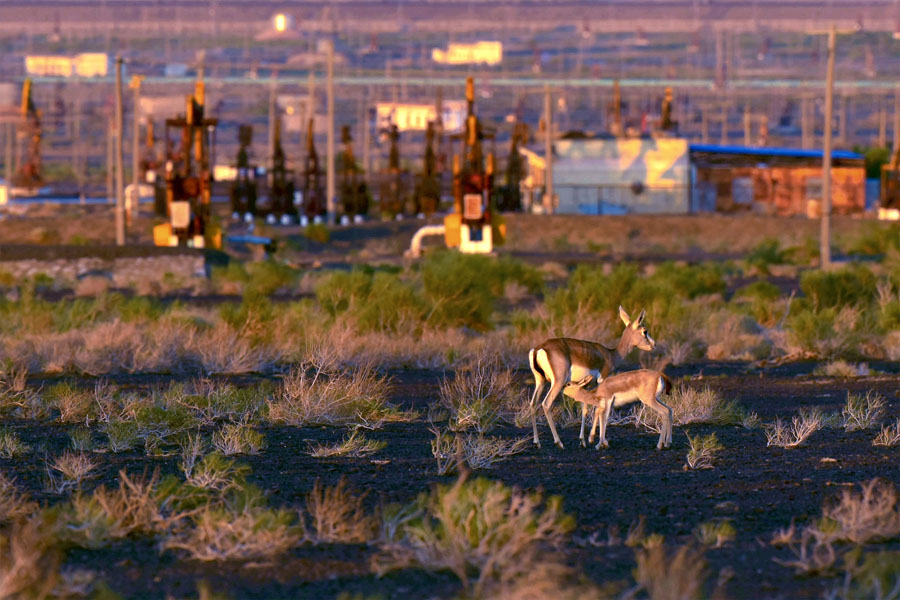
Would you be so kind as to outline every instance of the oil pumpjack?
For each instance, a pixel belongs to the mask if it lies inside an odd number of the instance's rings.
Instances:
[[[230,199],[232,215],[234,219],[242,218],[246,219],[248,215],[251,220],[256,213],[257,187],[256,181],[255,168],[250,164],[249,149],[252,143],[252,125],[240,125],[238,134],[239,148],[236,163],[236,176],[230,190]]]
[[[414,236],[406,256],[416,258],[421,254],[421,239],[428,235],[443,235],[447,247],[458,247],[462,253],[483,254],[491,253],[494,246],[504,243],[506,229],[500,214],[494,211],[491,201],[495,163],[493,154],[484,155],[482,144],[484,134],[481,124],[474,111],[474,81],[470,76],[466,82],[467,115],[462,142],[462,153],[453,156],[453,178],[454,212],[445,216],[443,225],[430,225],[420,228]]]
[[[289,223],[296,218],[297,212],[294,202],[294,183],[286,167],[286,156],[281,141],[281,126],[280,119],[276,116],[272,165],[272,170],[270,176],[268,218],[273,222]]]
[[[26,78],[23,84],[20,110],[21,124],[17,132],[17,141],[22,147],[22,140],[27,139],[27,142],[22,149],[22,155],[18,162],[19,166],[11,180],[14,195],[30,196],[36,194],[43,181],[41,173],[41,145],[43,131],[41,121],[41,111],[37,108],[32,96],[32,82],[30,78]]]
[[[304,185],[300,209],[302,216],[311,219],[321,218],[326,214],[326,209],[322,187],[322,175],[314,140],[314,118],[309,118],[308,123],[305,166],[304,173]]]
[[[463,253],[491,253],[494,245],[503,243],[505,235],[505,226],[494,212],[491,202],[495,164],[493,153],[484,156],[482,141],[484,136],[481,123],[474,112],[474,83],[470,76],[466,81],[467,115],[463,140],[462,153],[453,156],[454,213],[445,217],[445,240],[448,247],[458,247]]]
[[[168,221],[154,227],[154,244],[162,246],[221,247],[221,231],[212,220],[210,207],[212,176],[210,165],[210,154],[214,145],[214,132],[219,120],[205,117],[205,90],[203,81],[197,81],[194,94],[186,97],[186,115],[165,121],[165,138],[166,158],[164,170],[166,215]],[[177,146],[170,139],[171,130],[181,131],[181,139]]]

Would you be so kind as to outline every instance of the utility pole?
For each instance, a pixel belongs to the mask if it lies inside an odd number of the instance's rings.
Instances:
[[[15,135],[15,128],[14,123],[10,122],[6,124],[5,133],[5,159],[4,163],[5,179],[8,186],[11,186],[11,182],[13,171],[13,142]]]
[[[547,214],[552,214],[554,210],[553,162],[553,148],[552,144],[553,138],[553,124],[551,94],[549,84],[545,84],[544,112],[546,125],[545,130],[545,188],[544,207]]]
[[[266,165],[267,180],[270,191],[274,181],[273,175],[275,142],[276,116],[276,85],[273,77],[269,88],[268,111],[268,135]]]
[[[820,245],[820,269],[828,269],[831,265],[830,240],[831,192],[832,133],[833,119],[833,91],[835,56],[836,27],[833,23],[828,33],[828,55],[826,81],[825,117],[822,182]]]
[[[115,175],[115,182],[116,204],[115,212],[116,244],[120,246],[125,245],[125,225],[124,202],[123,138],[123,99],[122,80],[123,60],[120,54],[116,58],[115,99],[115,145],[114,149],[116,170]]]
[[[750,146],[752,142],[752,137],[751,133],[752,125],[752,118],[751,111],[749,103],[744,106],[743,118],[744,140],[744,146]]]
[[[363,93],[363,108],[361,124],[363,129],[362,134],[363,153],[362,164],[363,174],[364,179],[371,177],[370,168],[370,134],[369,111],[368,100],[369,102],[369,91],[367,86]]]
[[[895,155],[900,151],[900,87],[895,91],[894,100],[894,127],[892,147]]]
[[[115,200],[114,173],[115,169],[114,148],[115,124],[112,120],[108,125],[106,133],[106,180],[107,204],[113,204]]]
[[[336,186],[335,173],[334,105],[334,51],[333,40],[329,39],[327,45],[327,150],[326,175],[327,197],[326,201],[328,222],[333,224],[336,218],[335,201]]]
[[[132,167],[132,193],[126,203],[126,222],[129,227],[133,224],[133,213],[137,211],[139,207],[139,192],[140,152],[140,89],[143,78],[143,76],[134,75],[129,83],[133,91],[133,112]]]
[[[880,148],[886,148],[887,120],[887,116],[883,98],[879,98],[878,138],[877,145]]]
[[[721,118],[720,145],[727,145],[728,123],[728,116],[727,107],[724,103],[720,106]]]
[[[808,97],[803,96],[801,100],[801,147],[804,149],[808,149],[812,144],[812,133],[810,125],[809,108],[810,103]]]

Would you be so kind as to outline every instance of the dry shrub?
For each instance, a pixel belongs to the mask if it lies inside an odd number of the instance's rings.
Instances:
[[[227,457],[236,454],[258,454],[266,445],[264,436],[245,423],[226,423],[222,428],[214,433],[212,441],[214,447]]]
[[[129,477],[123,469],[119,474],[119,488],[109,489],[102,485],[89,495],[76,493],[68,504],[60,508],[60,526],[58,537],[62,540],[85,548],[98,548],[113,540],[132,535],[150,535],[167,529],[170,524],[180,519],[184,515],[165,516],[161,513],[156,499],[155,490],[158,479],[158,472],[149,477]]]
[[[718,392],[707,386],[701,389],[684,386],[676,386],[662,401],[673,410],[673,425],[683,425],[693,423],[724,425],[740,424],[744,419],[746,412],[736,401],[724,399]],[[635,420],[637,424],[643,426],[652,431],[659,432],[663,419],[654,411],[642,404],[635,409]]]
[[[787,424],[778,417],[774,423],[764,424],[763,428],[767,439],[767,446],[776,446],[786,448],[791,448],[800,446],[815,432],[822,428],[825,422],[825,417],[819,409],[801,411],[799,415],[792,417],[791,423]]]
[[[846,403],[842,411],[844,430],[851,431],[869,429],[879,424],[884,415],[887,402],[883,396],[873,391],[868,391],[864,397],[856,394],[848,393]]]
[[[183,450],[180,467],[185,474],[188,483],[197,487],[218,490],[223,490],[233,487],[242,483],[249,472],[249,468],[225,457],[220,452],[213,452],[203,457],[199,463],[195,463],[197,456],[193,454],[194,450],[189,444]]]
[[[30,447],[22,441],[18,433],[8,426],[0,426],[0,458],[11,459],[25,454],[30,451]]]
[[[572,529],[574,521],[562,512],[560,498],[549,498],[545,504],[539,493],[529,494],[486,479],[467,480],[461,476],[454,485],[438,486],[429,496],[421,495],[411,510],[418,512],[418,517],[410,519],[400,527],[397,539],[385,544],[384,550],[375,560],[375,566],[381,574],[393,569],[416,566],[429,570],[449,570],[459,578],[467,595],[473,597],[493,597],[528,577],[531,572],[550,566],[558,575],[566,571],[561,555],[554,551]]]
[[[58,494],[62,494],[79,487],[84,480],[88,479],[96,468],[96,463],[90,457],[83,453],[66,451],[51,463],[46,464],[47,479],[45,483],[45,489]]]
[[[881,480],[876,479],[860,484],[860,492],[844,489],[839,499],[827,501],[823,507],[823,517],[797,533],[793,524],[788,529],[778,532],[772,542],[787,545],[795,557],[789,560],[775,559],[779,563],[793,568],[799,573],[806,574],[828,572],[840,556],[847,553],[836,544],[849,542],[858,546],[869,542],[890,540],[900,534],[900,508],[897,504],[898,494],[893,485]]]
[[[367,438],[356,429],[349,435],[340,442],[333,444],[309,444],[308,453],[312,456],[318,458],[324,458],[338,456],[342,456],[360,458],[368,456],[384,448],[387,444],[386,442],[373,440]]]
[[[686,456],[686,464],[683,469],[688,470],[713,469],[713,460],[724,448],[719,441],[715,433],[704,436],[699,435],[692,437],[686,433],[689,443],[689,450]]]
[[[694,530],[694,534],[701,545],[709,547],[719,548],[736,537],[736,531],[731,523],[728,519],[703,522]]]
[[[793,530],[786,531],[779,541],[788,547],[795,557],[788,560],[774,558],[775,562],[794,569],[799,574],[809,575],[829,572],[834,565],[838,557],[838,550],[834,545],[834,541],[829,534],[815,527],[806,527],[801,530],[798,538],[793,537]],[[790,539],[786,536],[790,534]]]
[[[646,592],[650,600],[693,600],[703,597],[703,587],[708,574],[703,549],[688,545],[680,546],[672,552],[667,552],[664,546],[656,545],[636,551],[637,566],[634,571],[635,580]]]
[[[223,373],[234,374],[266,371],[279,357],[272,354],[271,347],[252,346],[250,342],[229,328],[222,326],[217,326],[210,331],[196,334],[192,339],[188,350],[197,355],[204,371],[211,374]]]
[[[889,483],[875,478],[868,482],[860,484],[860,492],[846,489],[842,491],[841,498],[835,502],[827,503],[823,509],[823,528],[830,529],[829,525],[833,523],[838,527],[831,532],[835,540],[861,544],[875,540],[884,540],[900,535],[900,509],[897,505],[898,497],[896,489]]]
[[[27,375],[29,370],[27,365],[20,360],[16,361],[6,357],[3,364],[0,368],[0,389],[5,394],[13,394],[23,392],[26,388]]]
[[[883,425],[880,432],[873,441],[873,445],[880,446],[889,446],[891,447],[900,444],[900,418],[898,418],[893,425],[889,426]]]
[[[66,382],[52,387],[48,392],[48,404],[56,407],[59,412],[59,420],[66,423],[87,422],[93,402],[93,398],[90,392],[73,387]]]
[[[74,292],[77,297],[95,297],[104,294],[109,290],[111,281],[108,277],[97,275],[88,275],[79,279],[75,287]]]
[[[49,596],[58,582],[59,557],[54,547],[54,537],[52,528],[39,516],[14,524],[7,535],[0,534],[0,598],[44,598]]]
[[[202,561],[223,561],[230,560],[245,561],[270,560],[285,553],[301,540],[301,530],[293,524],[293,517],[288,511],[249,507],[237,513],[218,508],[206,507],[193,517],[194,527],[177,533],[163,540],[162,549],[182,550],[189,558]]]
[[[728,310],[716,310],[709,315],[699,333],[699,337],[707,347],[706,355],[709,360],[754,360],[768,356],[771,350],[771,345],[762,334],[759,326],[752,318],[734,313]]]
[[[845,378],[854,378],[866,374],[866,370],[863,365],[851,364],[844,360],[835,360],[818,367],[813,371],[813,375],[828,377]]]
[[[449,425],[451,430],[458,431],[473,429],[482,434],[490,430],[498,420],[502,408],[515,403],[520,399],[517,387],[513,383],[512,370],[499,367],[496,361],[485,357],[480,357],[476,361],[456,371],[452,380],[445,379],[441,382],[439,394],[439,404],[449,412]]]
[[[458,434],[452,435],[433,426],[430,430],[435,436],[431,443],[432,453],[437,463],[438,474],[443,475],[451,473],[458,469],[458,463],[461,459],[470,469],[486,469],[493,468],[494,464],[526,450],[529,446],[530,438],[523,438],[516,440],[508,440],[498,437],[479,434]]]
[[[900,361],[900,331],[892,331],[883,337],[881,344],[885,352],[886,358],[893,361]]]
[[[31,501],[27,493],[20,492],[15,485],[15,479],[7,478],[4,474],[0,473],[0,524],[9,521],[14,521],[31,514],[37,509],[37,504]]]
[[[412,416],[396,410],[387,403],[390,386],[388,379],[379,375],[370,366],[353,369],[343,369],[332,366],[305,363],[293,369],[285,376],[281,388],[274,398],[267,399],[269,420],[274,423],[298,426],[315,425],[339,425],[360,424],[365,426],[376,427],[388,420],[408,420]]]
[[[360,494],[348,487],[345,479],[342,477],[338,484],[332,487],[323,487],[321,482],[317,479],[312,490],[306,497],[306,511],[311,522],[311,526],[315,533],[307,532],[307,539],[315,543],[365,543],[375,538],[377,525],[376,519],[366,514],[363,502],[366,494]]]

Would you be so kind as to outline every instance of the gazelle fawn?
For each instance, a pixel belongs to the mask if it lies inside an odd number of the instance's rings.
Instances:
[[[585,386],[593,379],[593,375],[587,375],[577,382],[569,383],[564,390],[565,394],[582,403],[582,425],[580,439],[584,446],[584,420],[588,405],[596,406],[588,443],[592,444],[599,420],[600,427],[599,439],[596,448],[607,447],[606,430],[611,409],[637,401],[659,413],[663,420],[657,449],[668,448],[672,437],[672,423],[673,417],[671,408],[660,401],[660,397],[671,390],[671,381],[660,371],[642,369],[623,373],[610,377],[598,383],[596,390],[586,390]]]
[[[646,313],[643,309],[638,318],[633,321],[620,305],[618,314],[626,326],[616,347],[612,350],[598,343],[567,338],[555,338],[547,340],[529,351],[529,364],[535,380],[535,388],[530,402],[531,406],[534,444],[541,447],[536,423],[537,400],[548,381],[551,388],[542,401],[543,410],[554,439],[554,443],[563,448],[550,412],[553,403],[568,382],[580,380],[589,374],[600,381],[616,368],[635,347],[647,351],[652,351],[656,344],[643,324]]]

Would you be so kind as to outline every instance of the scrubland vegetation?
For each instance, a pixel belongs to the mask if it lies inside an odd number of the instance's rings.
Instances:
[[[895,375],[876,372],[877,363],[900,358],[900,255],[895,238],[876,229],[844,246],[878,258],[823,273],[809,269],[809,249],[764,241],[743,260],[720,263],[561,267],[435,251],[418,265],[301,272],[272,260],[216,270],[204,291],[232,295],[216,303],[107,290],[95,297],[68,297],[65,282],[5,279],[0,314],[0,597],[107,598],[134,595],[130,578],[152,587],[154,567],[166,573],[154,597],[209,594],[202,580],[218,578],[224,597],[239,597],[248,586],[263,585],[270,596],[292,595],[312,584],[318,597],[338,597],[341,592],[387,597],[676,599],[748,597],[755,585],[771,585],[754,597],[894,598],[900,582],[900,509],[896,487],[896,447],[900,442]],[[670,451],[653,448],[660,417],[640,404],[611,416],[611,449],[579,449],[573,443],[581,410],[564,398],[553,407],[568,450],[532,447],[526,350],[547,337],[563,335],[615,343],[618,305],[645,310],[658,351],[631,359],[669,372],[675,387],[663,400],[672,409],[676,434]],[[784,375],[772,397],[767,369],[797,359],[816,363]],[[703,369],[730,368],[743,387]]]
[[[3,277],[7,297],[0,299],[0,357],[33,372],[100,374],[119,373],[229,373],[274,372],[306,359],[310,347],[328,346],[342,363],[389,367],[451,367],[486,352],[515,367],[534,340],[558,334],[611,340],[616,306],[646,307],[654,335],[662,341],[662,360],[676,364],[700,360],[769,360],[800,356],[851,360],[900,358],[900,256],[895,229],[875,229],[845,244],[849,250],[881,257],[825,272],[807,269],[809,257],[803,248],[781,248],[775,240],[764,240],[745,260],[726,263],[579,266],[570,272],[555,265],[534,266],[506,257],[498,259],[435,251],[420,263],[405,267],[357,267],[350,271],[300,272],[273,260],[216,269],[204,292],[239,294],[242,300],[204,308],[191,302],[105,291],[96,296],[46,301],[44,291],[74,285],[41,277],[19,282]],[[772,284],[770,272],[775,268],[796,278],[794,292]],[[303,295],[295,301],[273,300],[278,297]]]

